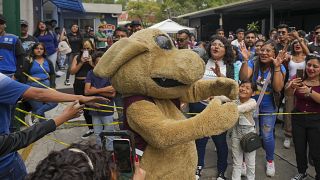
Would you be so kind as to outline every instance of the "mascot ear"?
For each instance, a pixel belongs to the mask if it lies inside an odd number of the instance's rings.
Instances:
[[[128,61],[135,57],[136,56],[148,50],[148,47],[144,44],[136,40],[128,38],[122,38],[108,49],[101,58],[98,63],[95,67],[94,70],[94,74],[100,77],[112,77],[119,68]]]

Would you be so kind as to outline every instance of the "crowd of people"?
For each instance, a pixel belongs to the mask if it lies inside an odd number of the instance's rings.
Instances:
[[[320,135],[320,53],[320,25],[315,27],[314,32],[308,36],[302,29],[298,31],[290,29],[288,25],[282,24],[270,31],[268,38],[251,30],[237,29],[235,35],[230,34],[226,38],[223,29],[217,29],[214,35],[205,41],[196,42],[196,36],[185,29],[178,31],[172,42],[180,49],[189,49],[195,51],[205,61],[205,71],[202,79],[214,79],[218,77],[231,78],[239,83],[239,98],[236,102],[239,110],[239,120],[230,134],[233,163],[232,179],[237,180],[244,176],[251,180],[255,178],[255,160],[256,152],[244,152],[240,146],[240,141],[243,136],[251,132],[257,132],[261,138],[265,154],[266,175],[270,177],[275,176],[276,168],[274,159],[275,143],[275,127],[278,109],[285,104],[284,111],[290,114],[285,115],[284,126],[285,139],[282,145],[286,148],[290,148],[292,140],[295,148],[298,173],[292,180],[300,180],[308,176],[306,172],[309,159],[314,166],[317,174],[315,179],[320,180],[320,147],[317,139]],[[80,31],[78,24],[73,24],[69,29],[56,27],[57,21],[39,22],[33,36],[28,34],[28,21],[21,20],[21,38],[5,33],[5,17],[0,15],[0,36],[5,37],[0,39],[0,44],[7,44],[0,47],[0,111],[5,120],[0,127],[1,138],[8,141],[11,148],[0,146],[0,178],[4,177],[23,178],[26,174],[26,170],[16,150],[21,148],[50,132],[67,120],[78,116],[83,112],[86,124],[108,124],[114,122],[112,105],[123,106],[121,95],[112,86],[110,79],[103,79],[94,75],[92,71],[104,52],[120,39],[128,37],[135,32],[141,30],[143,25],[138,21],[133,21],[130,25],[116,28],[112,35],[105,33],[104,24],[99,25],[96,33],[92,27],[86,26],[84,33]],[[116,176],[116,172],[110,160],[110,155],[100,152],[98,146],[102,144],[99,135],[102,131],[114,131],[114,126],[96,126],[88,125],[89,130],[81,138],[86,139],[93,134],[97,135],[97,146],[84,146],[75,144],[58,152],[53,152],[37,166],[36,171],[28,176],[29,179],[60,179],[55,173],[62,174],[66,173],[67,177],[95,177],[99,179],[111,179]],[[29,123],[34,130],[27,129],[26,134],[39,131],[38,136],[33,139],[17,143],[14,139],[19,137],[10,134],[10,126],[14,116],[14,110],[19,97],[28,103],[33,114],[45,117],[45,113],[57,106],[57,102],[78,100],[80,104],[92,105],[93,101],[107,106],[94,107],[104,111],[90,111],[83,109],[84,105],[78,105],[77,102],[66,108],[65,113],[55,119],[43,122],[37,118],[32,118]],[[198,156],[198,164],[195,176],[199,179],[205,164],[206,145],[210,137],[213,141],[217,152],[217,180],[226,180],[225,174],[228,164],[228,130],[221,134],[196,140],[196,144]],[[73,87],[75,95],[69,95],[46,89],[45,87],[56,88],[55,79],[61,76],[62,70],[66,70],[66,78],[63,84],[70,86],[70,74],[75,76]],[[219,98],[223,101],[231,101],[225,97],[211,97],[196,103],[184,104],[181,108],[188,106],[188,113],[198,113],[204,110],[212,98]],[[84,171],[76,175],[78,171],[66,171],[61,167],[63,162],[67,162]],[[107,150],[112,152],[112,136],[107,141]],[[254,112],[268,115],[261,115],[254,118]],[[119,111],[119,120],[123,116]],[[54,128],[48,128],[52,123]]]
[[[319,163],[320,153],[318,144],[314,138],[319,135],[320,88],[320,25],[316,26],[313,32],[308,35],[302,30],[295,31],[285,24],[281,24],[276,28],[271,30],[268,38],[251,30],[237,29],[235,36],[225,37],[224,29],[217,29],[214,35],[210,37],[210,41],[202,41],[194,43],[191,39],[194,35],[185,29],[178,32],[175,43],[179,49],[191,49],[200,55],[206,64],[203,79],[213,79],[217,77],[225,77],[233,79],[240,83],[240,103],[243,107],[239,108],[240,114],[239,121],[231,132],[233,166],[232,179],[241,179],[241,176],[246,175],[247,179],[255,179],[255,152],[245,153],[241,150],[239,141],[245,134],[256,131],[255,126],[259,135],[262,139],[266,162],[265,166],[267,176],[271,177],[275,175],[276,169],[274,158],[275,142],[275,126],[280,106],[284,106],[284,128],[285,138],[282,145],[286,148],[290,148],[292,139],[294,144],[298,169],[298,174],[292,180],[306,179],[308,162],[314,166],[316,171],[316,179],[320,179],[320,167]],[[219,135],[211,137],[215,145],[217,153],[217,180],[227,179],[224,174],[227,168],[228,147],[227,140],[227,131]],[[196,173],[198,179],[204,166],[205,149],[209,137],[196,140],[198,156],[198,167]],[[211,98],[200,102],[189,104],[189,112],[194,113],[201,112],[206,106]],[[256,101],[257,107],[248,104],[249,108],[244,108],[249,100],[241,100],[245,94],[252,96]],[[261,114],[255,121],[250,121],[255,111]],[[248,110],[243,114],[243,108]]]

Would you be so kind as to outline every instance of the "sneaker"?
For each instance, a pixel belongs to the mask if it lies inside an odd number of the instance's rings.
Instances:
[[[270,162],[272,163],[267,162],[266,167],[266,175],[270,177],[273,177],[275,174],[275,168],[274,161]]]
[[[70,86],[71,84],[69,81],[69,79],[66,79],[64,83],[66,86]]]
[[[82,136],[81,138],[84,139],[88,139],[89,137],[90,136],[95,132],[91,129],[89,130],[83,135]]]
[[[242,163],[241,172],[241,176],[246,176],[247,166],[246,168],[246,163],[244,162]]]
[[[202,166],[197,166],[196,175],[196,180],[199,180],[201,176]]]
[[[283,146],[287,149],[291,148],[290,147],[291,142],[290,138],[286,137],[285,138],[285,139],[283,143]]]
[[[296,177],[291,178],[291,180],[305,180],[307,177],[307,173],[301,174],[303,173],[300,173],[295,176]]]
[[[30,117],[27,122],[29,126],[33,126],[35,123],[39,122],[39,119],[32,116],[31,115],[31,119]]]
[[[220,173],[217,178],[216,180],[226,180],[228,178],[225,177],[223,173]]]

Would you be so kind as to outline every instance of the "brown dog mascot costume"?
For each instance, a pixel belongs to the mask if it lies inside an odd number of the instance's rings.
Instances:
[[[190,50],[179,50],[174,47],[173,43],[167,34],[157,29],[145,29],[135,33],[129,38],[122,39],[115,43],[103,56],[95,68],[94,73],[99,76],[111,78],[112,84],[117,91],[121,93],[125,97],[136,96],[136,95],[148,97],[147,100],[142,99],[132,102],[125,110],[126,120],[131,129],[142,137],[147,144],[141,160],[141,166],[147,173],[146,180],[157,180],[161,179],[170,180],[187,180],[195,179],[195,174],[197,162],[197,154],[194,140],[202,137],[219,134],[232,127],[236,122],[238,115],[237,106],[232,103],[227,103],[223,104],[218,100],[212,100],[204,111],[187,120],[172,99],[182,102],[198,102],[211,96],[224,95],[232,99],[237,98],[238,88],[237,83],[233,80],[225,78],[218,78],[214,80],[200,80],[204,73],[204,63],[198,55]]]

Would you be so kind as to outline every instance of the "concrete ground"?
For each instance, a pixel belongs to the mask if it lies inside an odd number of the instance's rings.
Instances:
[[[68,144],[75,143],[80,143],[87,140],[82,140],[80,137],[87,131],[87,127],[76,127],[65,125],[63,125],[54,132],[50,134],[51,138],[58,139],[59,143],[47,137],[41,139],[30,146],[20,151],[25,161],[25,163],[29,172],[33,172],[38,162],[47,156],[49,152],[67,147],[59,142],[63,142]],[[282,143],[284,139],[280,123],[276,125],[276,142],[275,159],[276,175],[271,178],[265,176],[265,154],[263,149],[258,149],[256,157],[256,180],[267,180],[271,179],[280,180],[290,180],[297,172],[295,159],[295,155],[293,147],[289,149],[283,148]],[[217,158],[213,143],[210,139],[206,147],[205,166],[202,175],[201,180],[209,180],[216,179],[216,162]],[[63,84],[65,77],[63,76],[57,79],[57,88],[65,92],[71,92],[72,85],[67,87]],[[67,104],[59,104],[56,108],[46,113],[47,117],[52,118],[61,112],[66,105]],[[229,152],[228,167],[226,177],[231,177],[232,165],[231,152],[231,148],[229,148]],[[313,166],[308,168],[309,179],[314,179],[315,173]],[[88,141],[95,142],[95,137],[91,136]],[[76,119],[84,123],[84,117]],[[230,146],[230,140],[228,137],[228,143]]]

